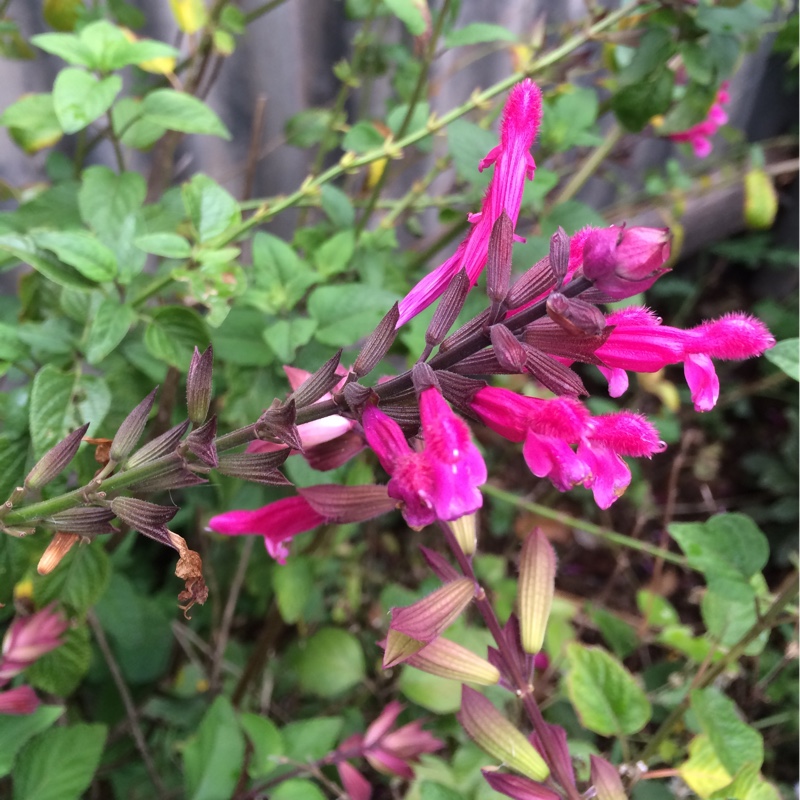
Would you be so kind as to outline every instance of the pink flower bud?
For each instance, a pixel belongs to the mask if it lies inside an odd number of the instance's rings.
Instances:
[[[556,556],[551,544],[541,529],[535,528],[525,539],[520,558],[518,596],[519,615],[522,645],[525,651],[532,654],[541,651],[555,589]]]
[[[58,647],[62,642],[60,637],[68,627],[67,619],[56,610],[53,604],[27,617],[16,617],[6,633],[2,644],[2,661],[0,661],[0,685],[27,668],[45,654]]]
[[[0,692],[0,715],[4,714],[13,715],[29,715],[36,711],[40,704],[40,702],[34,691],[30,686],[24,685]]]
[[[584,244],[583,259],[583,272],[586,278],[594,282],[596,289],[615,300],[623,299],[646,290],[668,269],[663,266],[670,254],[670,233],[668,228],[661,229],[642,227],[629,228],[613,226],[591,231]]]
[[[406,660],[408,665],[437,676],[459,681],[482,685],[495,685],[500,679],[500,674],[497,668],[471,651],[452,641],[439,637]]]
[[[562,800],[560,795],[538,783],[522,777],[484,768],[481,773],[494,791],[505,795],[513,800]]]
[[[620,778],[618,770],[603,758],[591,754],[590,758],[591,768],[591,780],[594,786],[598,800],[626,800],[627,797]]]

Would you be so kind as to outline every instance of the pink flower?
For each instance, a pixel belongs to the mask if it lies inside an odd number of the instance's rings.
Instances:
[[[422,451],[412,450],[398,424],[375,406],[369,406],[364,410],[362,422],[367,440],[391,478],[387,487],[389,495],[401,501],[403,514],[410,526],[420,528],[433,523],[436,519],[452,520],[473,512],[482,505],[482,496],[477,487],[487,480],[485,463],[471,440],[469,429],[465,422],[456,416],[435,388],[431,387],[420,393],[420,412],[425,445]]]
[[[477,281],[487,262],[489,241],[494,224],[505,210],[514,226],[519,216],[525,179],[533,179],[535,164],[530,151],[541,120],[541,91],[531,80],[526,79],[512,88],[505,107],[499,144],[480,162],[479,171],[494,164],[494,173],[484,198],[481,212],[469,216],[472,227],[454,254],[419,282],[399,304],[400,315],[397,323],[399,327],[418,314],[438,298],[460,270],[465,269],[472,285]]]
[[[15,617],[3,640],[2,651],[2,659],[0,663],[0,686],[27,668],[44,655],[62,644],[61,636],[67,629],[68,621],[52,604],[27,617]]]
[[[594,287],[613,300],[620,300],[646,290],[669,269],[663,266],[670,254],[670,235],[668,227],[663,229],[643,227],[627,228],[623,225],[591,230],[586,239],[583,252],[583,275],[594,283]]]
[[[712,151],[711,137],[716,133],[718,129],[728,121],[728,117],[723,107],[731,99],[728,90],[729,85],[726,80],[721,86],[705,120],[684,131],[671,134],[667,137],[673,141],[690,143],[697,158],[701,159],[707,157]]]
[[[4,714],[13,715],[26,715],[31,714],[39,708],[40,702],[33,689],[30,686],[24,685],[0,692],[0,715]]]

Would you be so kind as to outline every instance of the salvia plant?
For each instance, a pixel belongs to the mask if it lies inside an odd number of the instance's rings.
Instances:
[[[282,2],[244,10],[237,3],[169,0],[178,34],[175,46],[137,33],[146,20],[134,4],[45,2],[43,19],[54,30],[25,38],[10,16],[2,20],[2,52],[10,59],[45,52],[63,61],[50,92],[21,96],[0,118],[15,144],[30,155],[49,150],[41,184],[8,188],[9,208],[0,215],[0,264],[19,269],[16,296],[3,297],[0,350],[4,387],[0,441],[0,597],[8,623],[0,659],[0,770],[15,798],[139,797],[238,798],[513,798],[520,800],[686,796],[772,800],[793,774],[765,744],[766,715],[791,739],[797,716],[765,707],[797,699],[787,668],[797,658],[797,573],[787,552],[770,562],[767,537],[739,505],[709,502],[683,522],[674,521],[682,462],[703,442],[693,478],[709,496],[715,438],[731,438],[715,408],[729,395],[779,391],[797,371],[796,320],[776,302],[762,307],[766,320],[726,302],[685,321],[703,289],[674,283],[684,303],[671,320],[648,305],[671,280],[686,226],[687,191],[717,155],[742,58],[770,32],[783,44],[796,21],[777,2],[631,2],[612,11],[595,5],[569,31],[538,22],[525,37],[493,23],[459,24],[459,3],[410,0],[347,2],[346,12],[361,25],[349,58],[334,67],[341,89],[331,108],[305,109],[286,123],[288,144],[315,149],[309,176],[289,195],[250,199],[260,144],[255,123],[242,200],[202,172],[176,180],[176,156],[185,135],[232,135],[203,97],[248,28]],[[685,148],[657,180],[665,197],[660,228],[615,213],[613,223],[574,197],[617,154],[648,138]],[[517,71],[449,111],[431,112],[431,74],[439,48],[507,48]],[[725,159],[745,189],[745,220],[754,229],[772,226],[782,172],[730,133]],[[605,591],[588,568],[561,567],[555,550],[569,531],[583,531],[589,561],[610,546],[617,560]],[[385,124],[350,111],[384,71],[392,86]],[[451,227],[422,255],[412,243],[432,207]],[[717,368],[766,354],[775,369],[748,388],[741,373]],[[665,509],[655,510],[649,467],[672,452]],[[288,208],[299,214],[291,242],[260,229]],[[625,571],[636,590],[632,614],[609,598]],[[418,172],[399,200],[387,181],[409,160]],[[431,187],[453,165],[460,193],[440,198]],[[781,394],[780,439],[790,442],[797,417]],[[791,474],[791,453],[770,453],[769,476]],[[136,152],[151,153],[148,180],[131,168]],[[791,499],[764,522],[792,523]],[[681,411],[681,405],[716,422],[707,428]],[[179,583],[162,575],[164,552]],[[637,516],[610,516],[627,502]],[[760,706],[736,707],[752,691]],[[655,544],[644,525],[658,518]],[[135,532],[167,548],[146,547]]]

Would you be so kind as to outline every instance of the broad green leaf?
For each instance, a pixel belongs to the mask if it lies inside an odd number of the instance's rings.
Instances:
[[[415,132],[425,127],[430,117],[430,105],[426,102],[419,102],[413,108],[411,118],[405,129],[407,134]],[[408,113],[409,104],[401,104],[391,109],[386,118],[386,124],[395,135],[399,134]],[[432,140],[430,135],[417,141],[414,146],[425,152],[429,152]]]
[[[705,120],[716,97],[717,91],[715,86],[708,86],[697,83],[690,83],[686,88],[681,98],[668,112],[659,126],[658,131],[660,135],[684,131]]]
[[[347,151],[352,151],[361,154],[380,147],[383,145],[385,137],[378,131],[372,123],[362,120],[353,125],[344,137],[342,144],[342,148]]]
[[[638,591],[636,597],[637,606],[639,611],[645,618],[648,625],[659,627],[663,627],[670,624],[675,624],[679,623],[679,617],[677,612],[670,602],[660,595],[644,589]]]
[[[427,780],[421,782],[420,787],[420,800],[462,800],[463,795],[459,792],[442,784]]]
[[[125,97],[114,104],[111,111],[113,127],[122,144],[135,149],[146,150],[165,134],[166,128],[144,117],[143,101],[137,98]]]
[[[230,139],[230,133],[218,116],[208,105],[191,95],[172,89],[156,89],[143,98],[141,109],[145,120],[167,129],[192,134],[205,134]]]
[[[619,81],[621,86],[628,86],[641,83],[649,77],[663,69],[663,65],[669,60],[676,48],[675,38],[667,28],[661,27],[651,27],[645,31],[640,43],[634,50],[632,61],[618,74]]]
[[[33,594],[38,606],[42,606],[54,601],[58,601],[65,604],[78,614],[82,614],[98,601],[107,588],[110,574],[110,563],[101,540],[93,543],[74,545],[55,570],[48,575],[34,577],[34,585]]]
[[[619,90],[611,99],[611,106],[619,121],[626,129],[632,132],[639,132],[648,124],[652,117],[666,112],[671,104],[674,75],[670,70],[665,69],[644,81],[627,86]]]
[[[312,781],[298,778],[293,778],[282,782],[270,793],[271,800],[325,800],[326,796]]]
[[[639,638],[634,628],[612,613],[600,607],[594,607],[589,603],[588,612],[589,616],[596,625],[603,638],[617,657],[623,659],[636,650],[639,645]]]
[[[712,800],[769,800],[781,800],[781,796],[775,787],[763,779],[760,774],[759,768],[751,764],[744,767],[737,773],[732,783],[712,794]]]
[[[704,799],[708,798],[716,791],[728,785],[731,781],[731,777],[717,757],[713,746],[707,737],[703,735],[699,735],[692,740],[689,746],[689,759],[677,768],[680,776],[686,783],[699,797]]]
[[[588,225],[599,227],[606,226],[606,222],[602,216],[590,206],[580,201],[570,200],[554,206],[546,216],[542,217],[540,224],[542,236],[548,239],[559,227],[563,227],[566,232],[570,235],[576,231]]]
[[[682,625],[669,624],[659,633],[657,640],[660,644],[673,649],[683,654],[696,663],[700,663],[707,659],[712,649],[712,642],[704,636],[694,636],[691,627]]]
[[[5,125],[14,141],[28,154],[34,153],[59,141],[62,136],[62,130],[54,107],[52,94],[29,94],[22,97],[6,109],[0,117],[0,124]]]
[[[194,175],[192,180],[183,186],[182,194],[186,211],[197,233],[198,241],[202,243],[210,240],[241,222],[241,215],[237,202],[231,195],[212,179],[204,175]]]
[[[315,337],[319,342],[335,347],[346,346],[369,334],[375,328],[387,311],[399,297],[394,293],[360,284],[351,284],[339,286],[323,286],[314,290],[308,299],[308,312],[319,324]]]
[[[402,669],[399,682],[399,689],[406,698],[416,704],[436,714],[452,714],[460,708],[461,700],[461,685],[456,681],[436,676],[407,666]]]
[[[355,212],[351,201],[347,194],[332,184],[326,184],[321,187],[321,205],[323,210],[335,228],[340,229],[352,227],[355,220]]]
[[[245,750],[245,739],[230,701],[225,696],[218,696],[207,711],[195,735],[183,749],[183,756],[187,795],[192,800],[229,800],[233,795],[242,769]]]
[[[745,34],[753,31],[768,18],[770,11],[766,8],[759,7],[758,3],[742,3],[737,6],[729,8],[725,7],[713,7],[709,5],[702,4],[698,6],[695,22],[699,27],[713,33],[728,34]]]
[[[191,254],[191,247],[188,241],[182,236],[172,233],[153,233],[140,236],[135,239],[134,244],[145,252],[167,258],[178,259],[187,259]]]
[[[202,319],[191,309],[178,306],[165,306],[155,311],[145,333],[145,344],[149,352],[154,356],[181,370],[185,370],[188,366],[195,345],[202,351],[208,346],[209,340],[208,334]]]
[[[113,280],[117,273],[117,264],[115,254],[90,233],[85,231],[37,231],[32,234],[34,242],[37,246],[53,252],[63,262],[73,267],[88,279],[99,283]]]
[[[52,705],[43,705],[31,714],[25,715],[14,715],[4,714],[0,715],[0,777],[10,774],[17,754],[28,740],[48,729],[64,712],[64,707]]]
[[[773,363],[789,376],[795,380],[800,381],[800,339],[794,338],[784,340],[779,342],[771,349],[765,352],[765,356],[769,361]]]
[[[491,170],[485,170],[480,174],[477,167],[481,161],[498,143],[497,135],[493,132],[489,131],[463,119],[459,119],[448,125],[446,130],[448,151],[453,161],[458,177],[467,181],[474,186],[483,187],[487,185],[491,176]]]
[[[283,755],[283,740],[280,732],[273,722],[267,718],[253,713],[242,713],[239,718],[240,723],[251,744],[253,752],[248,764],[248,776],[253,779],[260,779],[270,774],[278,765],[278,758]]]
[[[326,627],[319,630],[308,640],[303,649],[297,666],[301,687],[306,691],[322,697],[333,697],[346,691],[363,680],[365,673],[365,662],[363,650],[357,638],[352,634],[338,628]]]
[[[513,42],[517,41],[517,37],[513,32],[502,26],[490,23],[471,23],[462,28],[450,32],[445,36],[444,43],[447,48],[500,41]]]
[[[167,612],[160,597],[142,594],[140,588],[133,586],[123,573],[115,572],[105,592],[96,604],[97,616],[109,639],[111,647],[127,682],[133,685],[153,684],[162,678],[169,667],[174,645],[174,638],[170,625],[170,615],[174,608],[174,602],[170,601]]]
[[[88,336],[88,343],[86,349],[86,357],[90,364],[96,365],[116,349],[123,340],[131,326],[136,322],[136,314],[130,306],[121,304],[113,298],[105,298],[98,307],[91,321]]]
[[[69,629],[65,635],[62,645],[39,659],[25,671],[25,679],[34,687],[61,697],[66,697],[74,691],[88,671],[91,660],[91,652],[88,627],[84,624],[79,627]]]
[[[725,597],[735,601],[753,597],[753,591],[748,580],[766,565],[769,554],[769,547],[765,536],[749,517],[738,513],[713,515],[706,523],[672,523],[668,530],[686,555],[691,566],[705,575],[710,589]]]
[[[75,133],[85,128],[104,114],[110,107],[122,87],[122,79],[116,74],[101,80],[79,68],[65,68],[56,77],[53,88],[53,100],[55,112],[64,133]]]
[[[692,709],[704,733],[708,738],[721,764],[731,775],[735,775],[743,765],[752,764],[760,769],[764,758],[764,745],[762,736],[742,719],[736,705],[716,688],[710,687],[705,689],[692,691],[690,696]]]
[[[294,250],[284,241],[270,234],[259,232],[254,237],[252,246],[253,288],[247,292],[246,297],[248,304],[272,314],[290,310],[301,300],[309,286],[317,282],[318,277],[310,267],[298,257]]]
[[[90,421],[90,426],[87,432],[89,436],[96,434],[110,409],[112,400],[111,391],[104,378],[93,375],[82,375],[76,389],[76,419]]]
[[[75,376],[64,373],[54,366],[49,364],[37,372],[32,385],[29,415],[29,424],[35,459],[39,458],[69,433],[69,426],[73,416],[72,397],[76,382]]]
[[[286,564],[276,567],[273,573],[273,585],[279,610],[284,621],[288,624],[292,624],[301,619],[306,602],[314,583],[314,578],[310,562],[306,557],[298,556],[288,560]]]
[[[9,253],[22,262],[29,265],[45,277],[57,284],[66,287],[83,291],[88,291],[96,289],[96,282],[87,279],[82,274],[47,251],[38,247],[31,236],[10,233],[0,235],[0,251]]]
[[[691,41],[679,43],[679,51],[688,76],[692,81],[704,84],[710,84],[715,78],[714,60],[706,42]]]
[[[264,328],[262,332],[263,339],[281,362],[287,364],[292,362],[298,348],[308,343],[313,336],[317,328],[317,322],[312,319],[297,317],[287,320],[280,320]]]
[[[222,362],[240,366],[265,366],[273,362],[274,356],[270,348],[266,347],[261,337],[256,334],[263,328],[265,319],[264,314],[252,308],[243,308],[235,307],[218,328],[212,331],[211,336],[215,354]]]
[[[570,668],[567,678],[567,688],[570,699],[584,727],[605,736],[633,734],[642,729],[650,719],[651,707],[646,695],[625,667],[604,650],[573,643],[567,646],[567,658]]]
[[[720,595],[708,589],[702,598],[701,609],[703,618],[709,637],[717,641],[722,647],[729,648],[738,643],[742,638],[758,621],[756,602],[752,597],[737,601]],[[745,655],[754,656],[760,654],[763,650],[769,637],[769,631],[764,631],[749,644],[745,651]],[[763,576],[757,575],[751,579],[751,583],[756,582],[763,583]]]
[[[413,36],[421,36],[428,28],[429,23],[423,14],[421,4],[412,0],[384,0],[385,4],[389,9],[406,27],[409,33]]]
[[[342,230],[323,243],[319,249],[314,252],[313,259],[318,271],[325,279],[345,271],[350,264],[355,248],[355,235],[353,230]]]
[[[289,723],[281,729],[284,741],[285,755],[290,761],[305,763],[321,758],[334,749],[339,739],[343,725],[343,719],[339,717],[317,717],[312,719]]]
[[[30,42],[41,50],[57,56],[68,63],[76,66],[93,67],[93,55],[77,34],[60,32],[61,33],[44,33],[35,35],[30,38]]]
[[[74,724],[67,727],[52,728],[30,741],[18,756],[14,771],[13,800],[78,800],[89,785],[99,764],[106,738],[106,725]]]
[[[310,108],[293,115],[286,123],[285,132],[287,143],[295,147],[306,148],[319,143],[329,129],[333,113],[329,109]]]
[[[563,152],[575,146],[587,146],[597,144],[600,140],[595,128],[599,107],[597,95],[592,89],[570,87],[569,91],[564,91],[548,101],[543,115],[540,133],[541,146],[558,152]]]
[[[18,485],[24,477],[24,470],[27,458],[29,443],[27,437],[13,438],[7,435],[0,435],[0,502],[3,502],[13,489]],[[2,569],[0,567],[0,585],[4,584],[6,579],[3,575]],[[0,602],[5,602],[1,596]]]

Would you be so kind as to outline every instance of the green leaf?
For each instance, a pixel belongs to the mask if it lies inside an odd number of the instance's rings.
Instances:
[[[462,800],[463,795],[459,792],[442,784],[426,780],[421,782],[420,787],[420,800]]]
[[[99,283],[113,280],[117,273],[117,264],[115,254],[94,236],[87,231],[37,231],[32,234],[34,242],[37,246],[53,252],[63,262],[73,267],[88,279]]]
[[[110,575],[110,563],[101,541],[73,546],[55,570],[48,575],[34,577],[33,595],[39,607],[54,601],[58,601],[70,607],[76,614],[81,615],[97,602],[107,588]]]
[[[768,9],[759,7],[757,3],[742,3],[733,8],[721,7],[714,7],[703,4],[698,5],[695,21],[698,26],[712,33],[729,34],[745,34],[753,31],[768,18],[770,13]]]
[[[769,547],[765,536],[749,517],[738,513],[713,515],[706,523],[672,523],[668,529],[686,555],[690,566],[704,574],[711,590],[734,601],[742,601],[755,596],[748,580],[763,568],[768,561]]]
[[[762,736],[742,719],[736,705],[716,688],[710,687],[705,689],[692,691],[690,695],[691,707],[703,731],[708,737],[720,762],[731,775],[735,775],[743,765],[752,764],[760,769],[764,758],[764,745]]]
[[[29,425],[35,458],[39,458],[68,434],[73,411],[72,396],[76,383],[74,375],[65,374],[49,363],[36,373],[32,385],[29,415]]]
[[[291,310],[301,300],[309,286],[313,285],[319,278],[286,242],[270,234],[258,232],[253,239],[252,249],[254,286],[246,295],[246,302],[263,311],[274,314]]]
[[[380,147],[383,145],[385,137],[377,130],[373,124],[367,121],[360,121],[353,125],[346,134],[342,143],[342,148],[347,151],[351,151],[361,154]]]
[[[285,132],[287,143],[295,147],[306,148],[317,144],[322,140],[329,128],[333,113],[329,109],[310,108],[293,115],[286,123]]]
[[[400,692],[410,701],[436,714],[451,714],[459,709],[461,701],[461,685],[456,681],[437,676],[409,667],[403,667],[399,683]]]
[[[78,66],[93,67],[93,55],[77,35],[70,33],[43,33],[31,37],[30,42],[41,50],[57,56],[68,63]]]
[[[23,480],[29,445],[28,437],[20,438],[13,438],[7,435],[0,435],[0,502],[4,501],[13,489]],[[6,587],[6,582],[10,576],[4,574],[2,567],[0,565],[0,586]],[[6,602],[6,599],[0,596],[0,602]]]
[[[165,134],[166,128],[144,117],[144,110],[143,101],[137,98],[125,97],[116,102],[111,110],[113,127],[116,134],[124,145],[135,149],[146,150]]]
[[[148,351],[154,356],[181,370],[185,370],[188,366],[195,346],[202,351],[208,346],[209,338],[205,325],[197,313],[190,309],[178,306],[166,306],[156,310],[146,330],[144,340]]]
[[[355,220],[355,214],[353,206],[347,194],[332,184],[326,184],[321,187],[321,203],[322,209],[335,227],[340,229],[352,227]]]
[[[677,612],[670,602],[662,596],[648,590],[639,590],[636,595],[636,599],[638,610],[645,618],[647,624],[656,627],[663,627],[667,625],[679,623],[679,617]]]
[[[29,742],[21,752],[15,766],[13,800],[78,800],[89,785],[99,764],[106,738],[106,725],[74,724],[67,727],[52,728]]]
[[[248,764],[248,774],[251,779],[260,779],[270,774],[278,765],[278,758],[283,755],[284,748],[281,733],[270,719],[253,713],[242,713],[239,718],[240,723],[251,744],[253,751]]]
[[[293,361],[298,348],[308,343],[313,336],[317,328],[317,321],[310,319],[298,317],[286,320],[280,320],[268,326],[262,331],[263,339],[281,362],[287,364]]]
[[[225,231],[241,222],[241,213],[235,199],[212,179],[204,175],[200,174],[194,176],[192,180],[183,186],[182,194],[185,207],[201,243],[214,238]]]
[[[599,107],[597,95],[592,89],[572,87],[547,101],[540,132],[541,146],[559,152],[565,151],[574,146],[586,146],[596,144],[600,141],[595,128]]]
[[[110,389],[104,378],[93,375],[82,375],[76,389],[76,418],[91,421],[87,434],[91,436],[96,433],[110,409],[112,400]]]
[[[647,125],[653,116],[665,113],[671,104],[674,76],[672,72],[664,68],[661,72],[645,81],[621,88],[611,99],[611,106],[619,121],[626,129],[632,132],[639,132]]]
[[[623,665],[602,649],[572,643],[567,646],[567,658],[570,668],[567,678],[567,688],[570,699],[577,712],[583,726],[604,736],[630,735],[642,729],[651,718],[651,706],[644,692]]]
[[[701,122],[707,117],[710,109],[716,98],[717,91],[715,86],[707,86],[697,83],[690,83],[677,104],[669,110],[657,132],[662,135],[684,131]]]
[[[144,252],[172,259],[187,259],[191,254],[191,245],[184,237],[173,233],[153,233],[140,236],[135,239],[134,244]]]
[[[471,23],[462,28],[450,32],[445,36],[444,43],[447,48],[500,41],[516,42],[518,38],[513,32],[502,26],[489,23]]]
[[[314,578],[311,565],[307,558],[300,556],[288,560],[286,564],[276,567],[273,573],[273,582],[278,608],[283,619],[288,624],[292,624],[300,620],[308,597],[311,593],[314,582]]]
[[[43,705],[31,714],[25,715],[0,715],[0,777],[7,775],[11,772],[17,753],[31,738],[50,728],[53,724],[64,712],[64,707],[52,705]]]
[[[717,790],[728,785],[731,780],[731,776],[719,761],[712,745],[706,736],[698,735],[689,744],[689,758],[678,769],[679,775],[694,792],[701,798],[708,798]]]
[[[18,234],[5,234],[0,236],[0,251],[8,252],[22,262],[29,265],[46,278],[62,286],[83,291],[95,290],[97,284],[93,281],[89,280],[72,267],[64,263],[52,254],[36,246],[32,237]]]
[[[55,112],[52,94],[31,94],[22,97],[6,109],[0,117],[0,124],[7,126],[13,139],[26,153],[31,154],[56,143],[62,136],[61,126]]]
[[[335,347],[346,346],[373,331],[386,312],[399,297],[394,293],[361,284],[351,284],[339,286],[323,286],[314,290],[308,299],[308,312],[319,324],[315,337],[319,342]]]
[[[100,80],[83,70],[76,68],[65,68],[56,77],[53,88],[53,96],[54,110],[64,133],[75,133],[85,128],[104,114],[110,107],[122,87],[122,79],[116,74]]]
[[[65,698],[74,691],[88,671],[91,660],[91,651],[88,626],[84,624],[79,627],[71,628],[66,634],[62,645],[39,659],[25,671],[26,680],[36,688]]]
[[[422,12],[421,5],[413,0],[384,0],[385,4],[389,9],[406,27],[409,33],[413,36],[419,36],[427,30],[428,24]]]
[[[590,206],[580,201],[570,200],[554,206],[548,214],[542,218],[540,222],[541,234],[548,239],[559,227],[563,227],[566,232],[570,234],[588,225],[604,228],[607,224],[604,218]]]
[[[672,31],[661,27],[654,27],[647,30],[642,37],[640,43],[634,50],[632,60],[619,74],[620,85],[625,86],[642,83],[649,77],[662,70],[676,49],[676,42]]]
[[[320,274],[326,279],[345,271],[350,264],[355,248],[355,231],[347,229],[339,232],[325,242],[314,253],[314,262]]]
[[[701,612],[709,637],[714,639],[723,647],[729,648],[738,643],[742,638],[758,621],[756,602],[751,597],[738,601],[723,597],[708,589],[703,596],[701,604]],[[763,650],[769,637],[769,631],[765,630],[745,648],[745,654],[751,656],[759,655]],[[763,582],[763,577],[757,574],[751,581]]]
[[[221,695],[216,698],[204,716],[197,733],[184,748],[183,757],[187,791],[187,796],[193,800],[229,800],[233,795],[241,772],[245,750],[245,739],[237,721],[236,714],[229,700]]]
[[[215,355],[222,362],[240,366],[266,366],[274,360],[273,352],[265,346],[262,338],[254,334],[254,331],[260,331],[264,324],[264,315],[255,309],[237,307],[232,310],[221,325],[211,335]]]
[[[308,640],[303,650],[297,667],[301,686],[306,691],[322,697],[333,697],[346,691],[363,680],[365,673],[365,662],[363,650],[357,638],[352,634],[338,628],[326,627],[319,630]]]
[[[231,135],[216,113],[202,101],[188,94],[171,89],[164,88],[155,90],[144,97],[141,108],[144,119],[166,129],[185,133],[214,135],[229,140]]]
[[[600,607],[594,607],[590,605],[588,609],[589,616],[597,626],[599,631],[614,653],[618,658],[623,659],[636,650],[639,645],[639,638],[635,629],[614,614]]]
[[[790,377],[797,381],[800,381],[800,339],[795,338],[791,339],[786,339],[777,343],[773,348],[765,352],[765,358],[777,366]]]
[[[271,800],[325,800],[326,796],[314,783],[309,780],[295,778],[284,781],[269,793]]]
[[[317,717],[312,719],[290,723],[283,727],[282,732],[284,740],[286,758],[292,761],[304,763],[320,759],[334,749],[342,730],[343,724],[343,719],[339,717]]]
[[[478,166],[481,161],[498,143],[496,134],[463,119],[459,119],[448,125],[446,131],[448,152],[453,161],[458,177],[467,181],[474,186],[485,187],[491,177],[490,171],[478,172]]]
[[[99,363],[117,348],[124,339],[130,328],[136,321],[136,314],[130,306],[121,304],[116,300],[110,297],[104,299],[96,310],[90,324],[86,352],[86,358],[90,364],[95,365]]]

